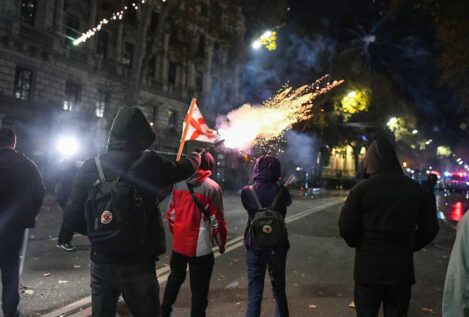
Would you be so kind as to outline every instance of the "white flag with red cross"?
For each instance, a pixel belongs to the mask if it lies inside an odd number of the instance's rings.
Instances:
[[[188,124],[187,132],[184,139],[184,133],[182,141],[194,140],[213,143],[216,142],[217,136],[215,130],[209,128],[204,119],[199,109],[195,103],[192,108],[192,112],[188,111],[185,118],[183,125],[183,132]]]

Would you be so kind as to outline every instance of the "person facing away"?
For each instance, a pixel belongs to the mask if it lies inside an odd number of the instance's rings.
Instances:
[[[163,317],[171,316],[172,307],[176,300],[179,290],[185,279],[187,266],[189,266],[190,284],[192,294],[191,317],[204,317],[208,301],[209,286],[214,265],[214,256],[212,250],[214,243],[219,246],[219,252],[224,254],[227,236],[227,226],[224,215],[222,192],[220,186],[210,178],[215,161],[212,155],[208,152],[203,152],[199,169],[188,179],[175,185],[171,202],[167,211],[167,217],[170,231],[173,235],[173,250],[170,261],[171,272],[168,279],[161,306]],[[196,198],[192,197],[190,186]]]
[[[124,179],[130,184],[134,185],[141,199],[139,201],[145,212],[145,226],[139,229],[144,234],[143,239],[144,245],[131,249],[114,246],[108,249],[101,247],[91,239],[91,265],[90,269],[91,277],[92,317],[108,317],[116,315],[118,298],[121,294],[134,317],[151,317],[160,316],[159,287],[155,269],[155,263],[160,255],[165,252],[165,241],[157,194],[160,188],[173,184],[186,178],[193,174],[200,164],[200,154],[194,153],[178,162],[167,160],[152,151],[144,151],[155,141],[155,134],[141,110],[135,107],[123,107],[114,118],[109,136],[108,152],[98,157],[105,179]],[[87,198],[98,179],[103,179],[99,176],[97,158],[86,160],[78,172],[74,182],[67,207],[66,214],[76,219],[83,215]],[[100,216],[100,224],[110,224],[115,217],[106,209]]]
[[[250,229],[251,222],[259,209],[250,187],[254,190],[262,207],[270,207],[277,197],[277,201],[272,209],[280,213],[284,219],[286,215],[287,207],[293,202],[287,189],[277,183],[281,174],[281,165],[279,161],[276,157],[269,155],[258,157],[254,167],[252,177],[254,181],[253,185],[244,187],[241,192],[241,201],[248,214],[248,222],[244,239],[246,250],[246,257],[248,273],[248,290],[247,317],[259,317],[261,312],[261,307],[266,269],[268,270],[271,280],[273,293],[276,304],[276,317],[288,317],[289,313],[287,299],[285,290],[286,284],[285,276],[286,272],[286,263],[287,253],[290,247],[287,235],[278,245],[266,247],[257,246],[253,234]]]
[[[61,208],[62,208],[65,213],[67,203],[76,174],[78,170],[74,159],[67,158],[60,162],[56,179],[57,184],[56,187],[56,200]],[[71,217],[65,215],[64,213],[62,223],[58,237],[57,247],[69,252],[75,251],[75,247],[71,243],[74,233],[78,232],[82,234],[86,234],[86,225],[84,217],[80,217],[79,221],[71,221]],[[78,226],[74,226],[75,223],[78,223]]]
[[[417,183],[404,175],[392,144],[386,139],[376,139],[368,148],[364,161],[364,169],[369,178],[354,186],[350,191],[340,214],[339,223],[340,234],[349,246],[356,249],[354,274],[356,314],[360,317],[377,316],[382,303],[385,317],[407,316],[411,293],[411,285],[415,283],[413,253],[421,249],[434,239],[439,229],[435,204],[430,193]]]
[[[6,128],[0,128],[0,267],[2,279],[2,308],[4,317],[19,317],[18,306],[20,298],[19,293],[19,283],[20,253],[23,245],[26,228],[34,228],[35,220],[41,206],[45,191],[41,176],[35,164],[25,156],[15,151],[16,143],[16,136],[13,130]]]
[[[469,316],[469,231],[469,212],[466,212],[458,224],[456,237],[451,254],[448,265],[444,287],[442,305],[442,317],[464,317]]]

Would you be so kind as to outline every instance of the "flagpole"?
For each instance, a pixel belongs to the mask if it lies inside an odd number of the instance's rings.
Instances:
[[[189,129],[189,122],[187,122],[192,116],[192,114],[194,107],[196,104],[196,98],[192,98],[190,106],[185,118],[184,123],[185,121],[185,125],[177,156],[176,161],[179,161],[182,155],[182,152],[185,144],[185,140]]]

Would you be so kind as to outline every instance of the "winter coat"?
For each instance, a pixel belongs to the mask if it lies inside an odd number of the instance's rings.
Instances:
[[[340,234],[349,246],[356,248],[354,277],[356,282],[372,284],[389,285],[400,283],[415,283],[413,260],[413,252],[417,251],[433,240],[439,230],[435,203],[430,194],[420,185],[404,175],[392,145],[387,140],[377,140],[370,145],[364,161],[365,171],[370,177],[353,187],[348,196],[340,214],[339,224]]]
[[[188,177],[194,173],[201,160],[196,156],[183,159],[179,162],[175,162],[165,159],[153,152],[143,150],[153,143],[155,135],[143,114],[138,108],[123,108],[116,117],[111,128],[108,149],[107,153],[100,156],[102,167],[106,178],[114,178],[118,176],[123,176],[125,180],[135,185],[142,197],[148,219],[146,243],[149,247],[144,250],[139,250],[131,257],[120,257],[96,251],[92,244],[91,251],[91,260],[96,263],[119,264],[131,264],[154,262],[158,259],[158,255],[165,252],[165,242],[161,216],[158,205],[159,192],[168,186]],[[99,177],[94,158],[85,161],[76,176],[68,202],[65,216],[79,221],[84,218],[84,204],[93,185]]]
[[[464,317],[469,316],[469,231],[469,212],[466,212],[458,225],[457,233],[449,261],[444,288],[442,304],[442,317]]]
[[[253,186],[255,190],[260,202],[263,207],[270,207],[275,197],[280,190],[282,191],[276,205],[273,209],[277,211],[285,218],[287,211],[287,207],[293,202],[287,189],[278,185],[281,168],[280,163],[274,156],[262,156],[257,160],[253,170],[253,178],[254,182]],[[260,249],[255,244],[254,238],[249,229],[250,223],[258,211],[258,207],[250,190],[248,185],[241,190],[241,201],[248,214],[248,219],[247,226],[244,237],[245,246],[248,248]],[[279,247],[285,248],[289,248],[289,242],[287,238]]]
[[[176,184],[172,195],[171,204],[166,212],[170,230],[173,235],[173,251],[180,254],[190,257],[199,256],[203,256],[211,253],[214,245],[214,239],[216,244],[222,247],[226,246],[227,232],[227,226],[224,215],[222,192],[220,187],[216,182],[209,178],[211,171],[199,169],[192,177],[185,181]],[[203,216],[200,210],[194,202],[188,187],[187,183],[192,184],[195,195],[208,212],[210,216],[210,221]]]
[[[33,228],[35,225],[35,219],[40,209],[45,191],[41,176],[35,164],[25,156],[12,149],[0,149],[0,233],[7,229],[15,228],[18,229]]]

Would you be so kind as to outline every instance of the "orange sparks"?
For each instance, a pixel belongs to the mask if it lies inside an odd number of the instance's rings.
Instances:
[[[231,148],[236,148],[240,150],[246,150],[256,143],[269,141],[279,137],[285,131],[291,128],[295,123],[307,120],[312,116],[311,111],[314,102],[318,97],[327,93],[343,83],[343,80],[328,83],[323,87],[319,86],[326,80],[327,76],[323,76],[311,85],[304,85],[296,89],[286,86],[277,92],[277,94],[265,101],[260,105],[245,104],[239,108],[232,111],[224,117],[218,118],[218,131],[220,135],[225,141],[225,146]]]

